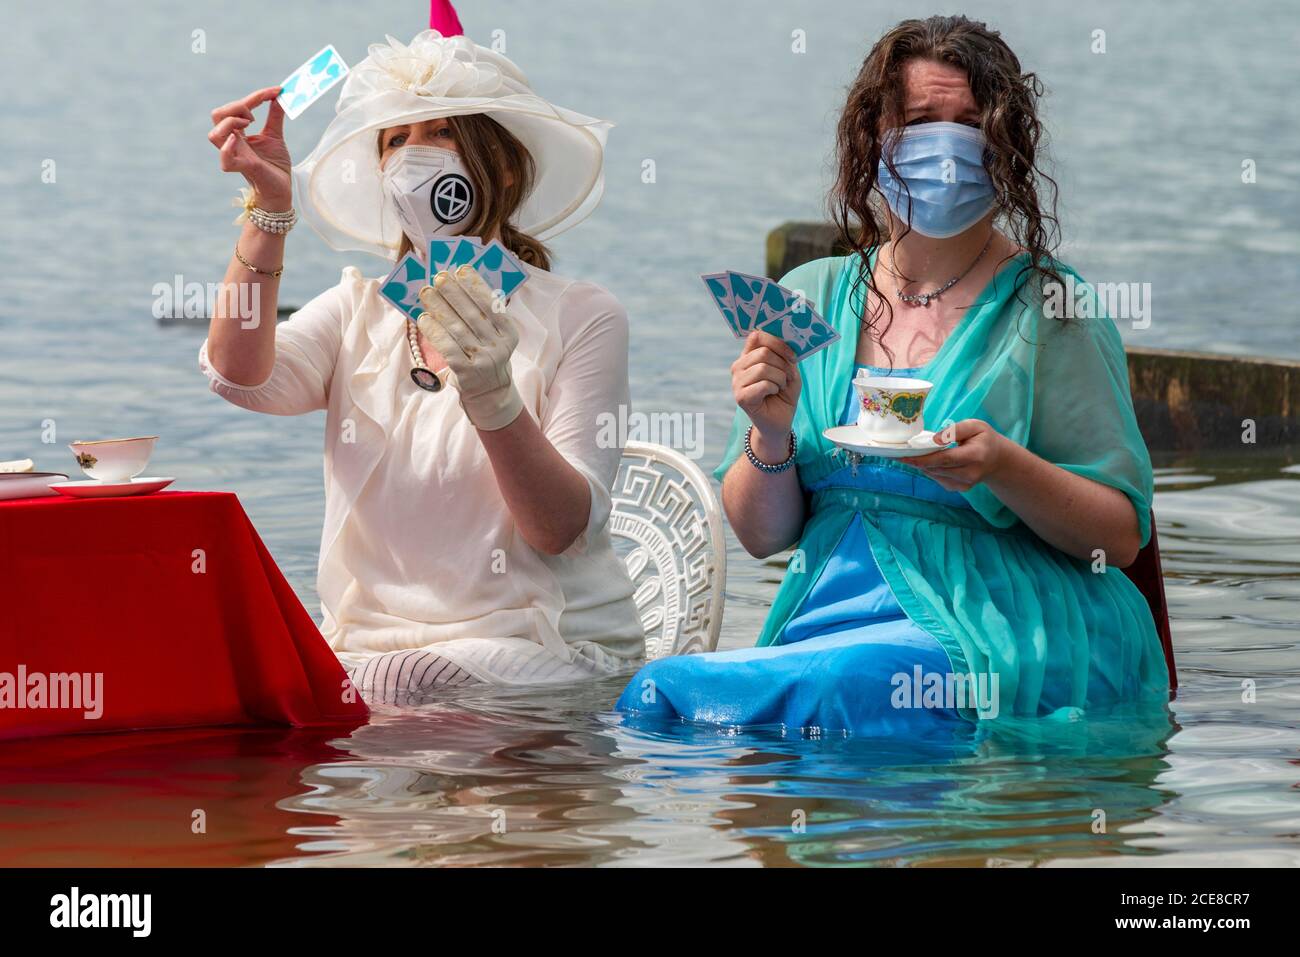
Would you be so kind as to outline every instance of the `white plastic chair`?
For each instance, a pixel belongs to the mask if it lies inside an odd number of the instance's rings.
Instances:
[[[646,659],[715,650],[723,612],[726,571],[726,550],[721,508],[707,477],[689,458],[670,448],[650,443],[628,441],[612,493],[613,505],[608,527],[616,550],[623,556],[636,590],[634,599],[646,632]]]

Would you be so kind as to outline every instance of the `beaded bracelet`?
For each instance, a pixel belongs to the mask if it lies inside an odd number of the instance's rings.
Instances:
[[[298,213],[291,203],[286,210],[266,210],[257,205],[259,198],[255,190],[249,187],[241,187],[240,196],[231,201],[233,205],[242,208],[242,213],[235,219],[234,224],[239,225],[245,222],[250,222],[257,228],[270,234],[283,235],[292,229],[298,220]]]
[[[782,472],[788,469],[794,464],[797,450],[797,442],[794,432],[790,431],[789,454],[787,459],[776,465],[765,463],[758,459],[752,448],[751,437],[753,426],[751,425],[745,434],[744,451],[748,459],[754,467],[761,471],[769,474]]]
[[[296,224],[298,216],[296,210],[291,207],[288,211],[274,212],[264,210],[255,206],[248,209],[249,220],[258,228],[266,232],[279,235],[285,234]]]

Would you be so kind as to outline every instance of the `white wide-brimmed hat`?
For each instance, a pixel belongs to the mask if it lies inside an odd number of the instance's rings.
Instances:
[[[581,222],[597,206],[603,192],[603,149],[612,124],[554,106],[532,91],[523,73],[507,58],[462,36],[446,37],[434,30],[425,30],[406,45],[388,35],[386,44],[371,44],[367,57],[344,79],[334,118],[311,154],[293,168],[294,185],[301,214],[331,248],[342,251],[363,251],[394,259],[403,233],[395,215],[387,209],[381,182],[377,136],[380,129],[442,117],[478,113],[488,114],[519,139],[530,152],[538,169],[534,187],[517,212],[513,226],[543,241]]]

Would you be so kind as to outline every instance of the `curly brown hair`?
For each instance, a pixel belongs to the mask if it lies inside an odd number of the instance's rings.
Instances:
[[[1045,88],[1035,73],[1022,71],[1021,63],[996,30],[960,15],[903,20],[881,37],[868,54],[852,86],[837,129],[837,179],[830,197],[831,213],[842,234],[843,243],[856,254],[859,269],[853,292],[858,296],[864,283],[876,302],[861,318],[865,328],[893,363],[891,354],[881,341],[892,323],[893,311],[868,268],[867,253],[888,239],[888,222],[878,204],[877,173],[882,157],[891,174],[901,181],[885,146],[888,132],[905,123],[904,65],[915,58],[948,64],[963,70],[981,117],[979,122],[987,144],[983,162],[996,192],[999,224],[1008,237],[1031,255],[1016,277],[1017,296],[1035,273],[1042,282],[1063,282],[1053,263],[1061,232],[1056,214],[1058,186],[1039,166],[1046,136],[1036,108]],[[1047,203],[1040,201],[1040,190],[1046,193]]]

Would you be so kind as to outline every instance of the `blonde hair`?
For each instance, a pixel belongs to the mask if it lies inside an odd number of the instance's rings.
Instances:
[[[523,262],[544,270],[550,270],[550,252],[543,243],[513,226],[510,221],[524,200],[530,193],[536,178],[536,165],[532,156],[520,140],[494,120],[484,114],[467,114],[446,118],[470,176],[487,200],[461,232],[466,235],[483,237],[496,234],[506,248]],[[403,235],[397,255],[399,259],[413,248],[409,238]],[[380,130],[378,136],[379,151],[382,155],[384,130]]]

